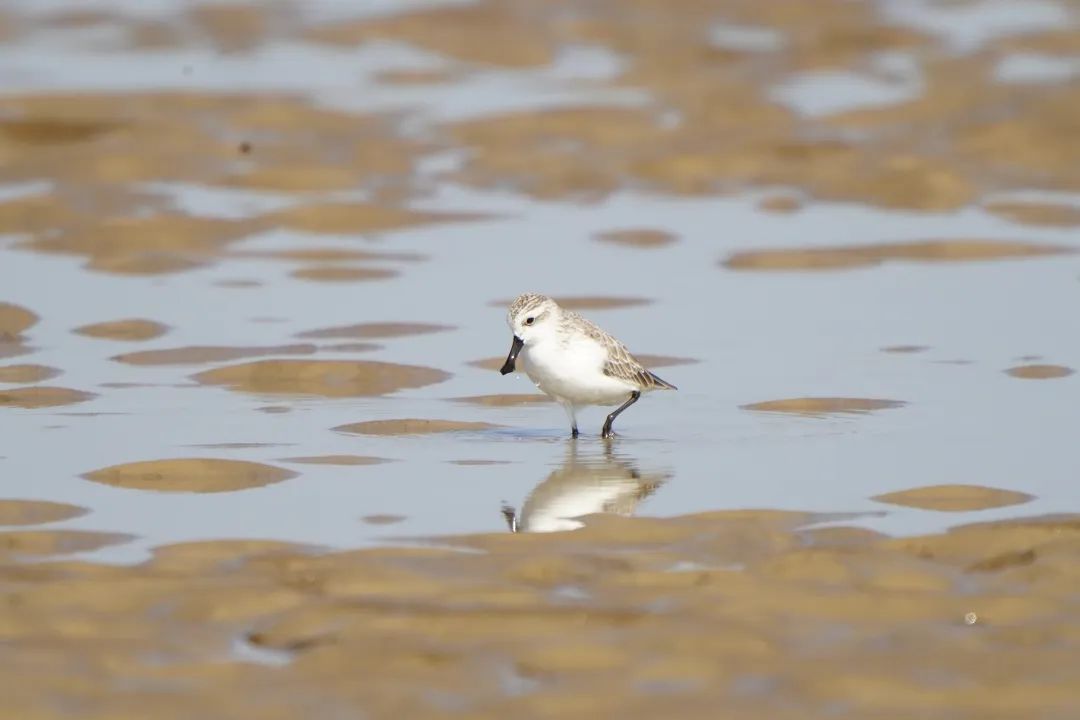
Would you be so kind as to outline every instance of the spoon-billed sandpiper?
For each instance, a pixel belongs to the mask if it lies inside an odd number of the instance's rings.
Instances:
[[[591,405],[619,406],[606,417],[601,434],[605,438],[613,437],[612,424],[616,417],[639,399],[642,393],[657,389],[677,389],[645,368],[619,341],[579,314],[562,308],[549,297],[531,293],[518,296],[510,305],[507,320],[514,336],[509,354],[500,371],[503,375],[514,372],[519,361],[523,364],[524,371],[539,389],[562,405],[570,418],[572,437],[578,437],[576,414],[578,408]]]

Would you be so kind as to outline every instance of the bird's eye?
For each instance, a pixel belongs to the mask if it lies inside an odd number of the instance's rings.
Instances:
[[[534,317],[529,317],[525,319],[525,325],[531,325],[534,323],[535,319]]]

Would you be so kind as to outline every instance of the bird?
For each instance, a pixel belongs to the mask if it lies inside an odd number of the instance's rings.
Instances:
[[[601,438],[614,438],[612,426],[615,419],[646,392],[659,389],[677,390],[675,386],[646,369],[618,340],[576,312],[563,308],[549,296],[527,292],[518,296],[508,307],[507,322],[513,334],[511,349],[499,373],[505,375],[515,371],[520,362],[524,371],[540,390],[560,404],[566,412],[571,425],[571,438],[578,438],[577,410],[582,406],[619,406],[607,416],[601,431]]]

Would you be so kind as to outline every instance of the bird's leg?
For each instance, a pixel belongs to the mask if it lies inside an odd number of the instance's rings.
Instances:
[[[633,391],[630,395],[629,399],[614,411],[608,415],[602,429],[602,438],[610,438],[614,436],[612,429],[612,424],[616,417],[639,399],[641,394],[640,391]]]
[[[575,409],[572,403],[564,401],[560,401],[563,407],[566,412],[571,424],[571,437],[575,439],[579,436],[578,426],[577,426]]]
[[[513,533],[519,532],[519,519],[513,507],[504,502],[501,508],[501,512],[508,526],[509,530]]]

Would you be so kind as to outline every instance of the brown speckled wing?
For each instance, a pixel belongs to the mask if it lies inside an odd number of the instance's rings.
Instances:
[[[592,338],[604,346],[608,353],[608,359],[603,366],[603,374],[621,379],[637,385],[642,389],[676,389],[676,387],[660,378],[648,370],[638,361],[632,355],[622,343],[585,318],[573,312],[565,312],[567,319]]]
[[[645,368],[624,349],[620,347],[618,353],[612,353],[603,368],[604,375],[619,378],[638,385],[642,389],[676,389],[675,386],[663,380]]]

